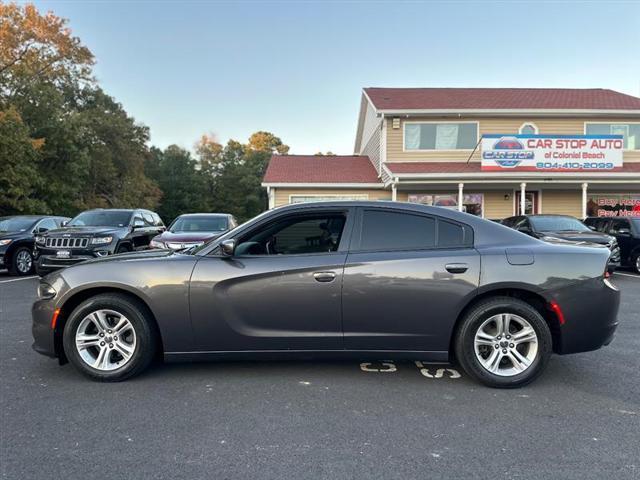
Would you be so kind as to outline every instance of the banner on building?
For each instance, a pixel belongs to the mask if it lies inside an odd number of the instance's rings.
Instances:
[[[502,171],[506,170],[527,171],[588,171],[609,170],[623,166],[623,135],[532,135],[486,134],[482,136],[481,147],[481,169],[487,171]]]

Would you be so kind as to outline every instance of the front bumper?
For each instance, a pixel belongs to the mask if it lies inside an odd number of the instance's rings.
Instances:
[[[55,310],[55,306],[53,300],[37,300],[32,307],[32,333],[34,340],[32,347],[38,353],[51,357],[58,357],[55,341],[55,331],[52,327],[52,321]]]
[[[617,318],[620,300],[620,292],[609,279],[596,278],[583,281],[576,285],[562,289],[554,293],[553,297],[562,310],[566,322],[559,327],[558,341],[555,346],[556,353],[563,354],[577,353],[596,350],[610,343],[613,339],[618,323]]]

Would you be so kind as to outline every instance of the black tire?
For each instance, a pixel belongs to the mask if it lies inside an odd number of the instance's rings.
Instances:
[[[97,295],[86,300],[73,310],[65,326],[63,334],[63,341],[64,351],[69,361],[82,373],[93,380],[105,382],[118,382],[132,377],[144,371],[152,362],[155,356],[157,334],[153,322],[145,306],[138,301],[125,295],[114,293]],[[75,335],[82,321],[93,312],[102,309],[111,310],[123,315],[129,320],[135,332],[136,338],[136,344],[133,353],[128,361],[120,367],[108,371],[100,370],[89,365],[85,362],[76,348]]]
[[[640,274],[640,252],[638,252],[632,255],[631,264],[632,269],[635,273]]]
[[[27,247],[19,247],[12,253],[11,260],[9,267],[10,274],[22,276],[31,274],[34,270],[34,261],[31,249]],[[28,261],[28,264],[23,263]]]
[[[123,244],[118,246],[115,253],[118,254],[130,252],[132,250],[125,244]]]
[[[460,324],[456,334],[454,346],[456,359],[467,374],[476,380],[488,386],[496,388],[514,388],[523,386],[531,382],[542,373],[548,362],[552,352],[552,337],[547,323],[538,311],[527,303],[516,298],[500,296],[483,300],[466,313]],[[508,313],[518,315],[528,322],[536,333],[538,344],[537,354],[528,367],[523,372],[508,376],[503,376],[492,373],[484,367],[476,355],[475,344],[475,337],[478,330],[486,320],[499,313]]]

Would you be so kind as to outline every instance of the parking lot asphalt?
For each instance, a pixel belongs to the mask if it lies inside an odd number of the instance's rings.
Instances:
[[[361,365],[357,362],[261,362],[160,365],[138,378],[119,384],[98,384],[81,377],[69,364],[63,367],[31,350],[30,307],[35,295],[37,279],[17,279],[0,272],[0,471],[3,479],[184,478],[368,478],[400,479],[421,478],[640,478],[640,278],[629,274],[614,274],[614,282],[622,291],[620,325],[614,343],[596,352],[552,357],[547,371],[533,385],[517,390],[496,390],[477,385],[452,366],[425,366],[424,374],[413,362]]]

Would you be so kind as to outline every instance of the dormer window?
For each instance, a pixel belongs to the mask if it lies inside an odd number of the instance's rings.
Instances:
[[[538,134],[538,128],[535,124],[531,123],[524,123],[524,124],[520,126],[519,133],[519,134],[528,135],[534,135]]]

